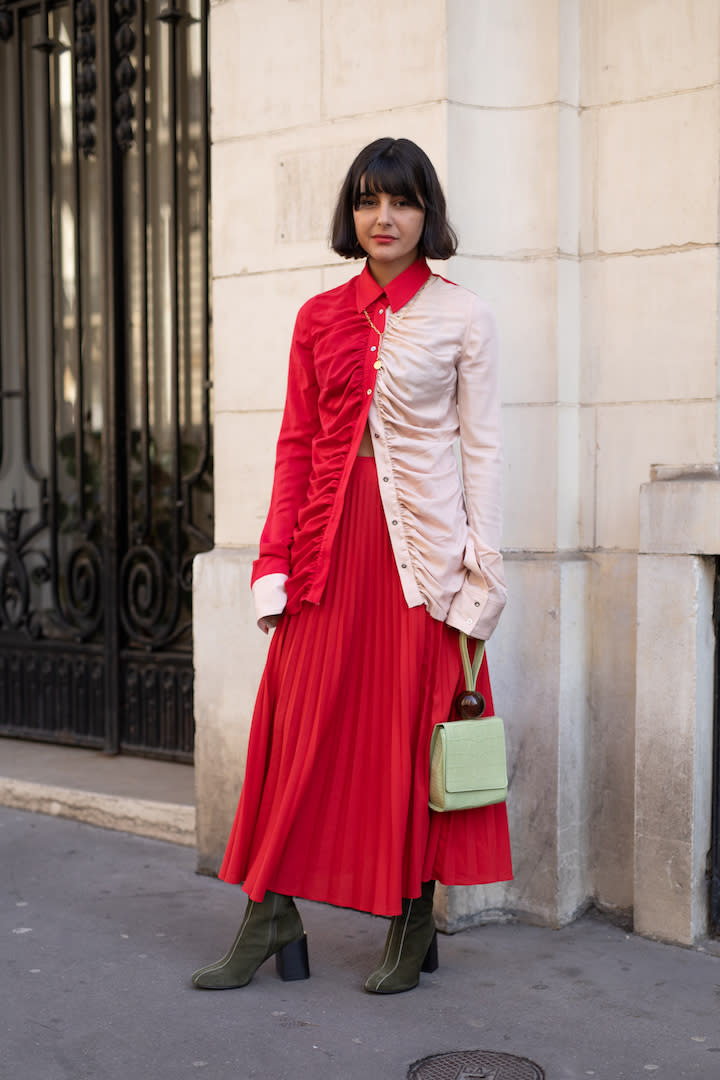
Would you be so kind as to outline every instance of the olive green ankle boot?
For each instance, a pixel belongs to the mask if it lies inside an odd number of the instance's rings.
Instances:
[[[422,883],[422,895],[418,899],[402,899],[402,914],[392,918],[385,945],[385,949],[380,966],[366,980],[364,988],[367,992],[381,994],[397,993],[412,989],[418,984],[421,971],[432,972],[438,968],[436,934],[433,915],[434,880]]]
[[[300,915],[291,897],[267,891],[262,902],[248,901],[242,923],[231,948],[221,960],[200,969],[193,974],[192,982],[196,987],[206,989],[225,989],[242,987],[248,984],[260,965],[271,956],[277,954],[277,971],[285,981],[308,978],[307,946]]]

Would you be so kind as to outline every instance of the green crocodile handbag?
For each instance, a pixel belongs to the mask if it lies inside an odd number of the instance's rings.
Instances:
[[[460,647],[467,689],[456,697],[455,707],[460,719],[435,725],[430,743],[430,769],[429,808],[440,812],[476,808],[504,802],[507,796],[507,775],[505,733],[502,718],[495,716],[481,719],[485,706],[484,698],[475,688],[484,652],[484,641],[477,644],[472,664],[470,663],[467,634],[460,632]]]

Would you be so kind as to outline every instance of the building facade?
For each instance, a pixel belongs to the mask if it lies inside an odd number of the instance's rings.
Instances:
[[[380,135],[406,136],[422,144],[438,167],[462,246],[442,273],[479,293],[495,309],[501,334],[506,455],[504,548],[511,599],[488,651],[496,703],[509,731],[514,882],[441,891],[438,914],[447,929],[512,916],[560,926],[593,902],[650,935],[690,944],[720,925],[720,666],[717,659],[720,538],[720,395],[718,258],[720,187],[720,9],[714,0],[394,0],[112,0],[0,0],[0,733],[188,760],[195,751],[199,868],[217,870],[238,797],[253,703],[268,643],[254,622],[248,579],[269,499],[294,314],[305,298],[346,280],[360,269],[328,251],[329,218],[341,179],[357,150]]]
[[[642,0],[435,0],[348,4],[333,0],[270,0],[260,8],[249,0],[219,0],[211,6],[211,55],[215,376],[216,548],[195,561],[196,755],[200,865],[217,868],[237,797],[252,704],[267,644],[255,626],[247,583],[268,502],[293,316],[306,297],[344,281],[359,268],[328,253],[328,220],[340,180],[356,150],[379,135],[407,136],[422,144],[439,168],[462,247],[443,273],[478,292],[495,308],[501,330],[506,451],[504,544],[510,590],[508,607],[488,649],[498,708],[508,723],[512,780],[509,800],[516,876],[510,885],[450,890],[443,902],[446,925],[516,915],[552,924],[565,923],[589,903],[633,917],[641,932],[688,943],[707,933],[711,833],[715,639],[712,600],[720,538],[718,307],[718,204],[720,112],[720,8],[711,0],[646,3]]]

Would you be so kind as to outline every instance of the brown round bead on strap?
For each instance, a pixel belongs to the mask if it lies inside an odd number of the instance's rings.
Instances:
[[[460,719],[475,719],[481,717],[485,709],[485,700],[482,694],[478,691],[465,689],[456,696],[455,703],[455,709]]]

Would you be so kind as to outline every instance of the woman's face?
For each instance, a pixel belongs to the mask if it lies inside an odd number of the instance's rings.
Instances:
[[[365,191],[363,181],[357,207],[353,211],[354,223],[359,244],[368,255],[372,270],[379,270],[384,280],[389,280],[413,263],[417,257],[425,219],[425,209],[413,204],[403,196]]]

